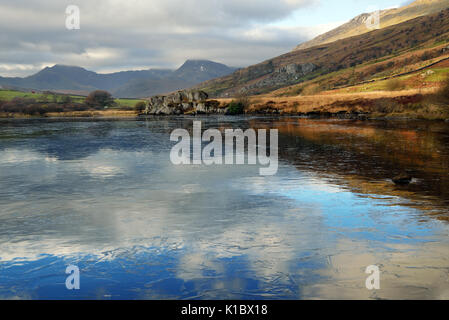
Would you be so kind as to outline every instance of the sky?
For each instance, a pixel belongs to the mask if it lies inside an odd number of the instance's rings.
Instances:
[[[140,70],[152,68],[178,68],[186,59],[206,59],[237,67],[245,67],[288,52],[300,43],[334,28],[361,13],[403,5],[405,0],[174,0],[0,0],[0,76],[27,76],[35,73],[45,67],[60,64],[80,66],[93,71],[105,73],[127,70]],[[80,29],[70,30],[66,27],[66,7],[75,4],[80,11]]]

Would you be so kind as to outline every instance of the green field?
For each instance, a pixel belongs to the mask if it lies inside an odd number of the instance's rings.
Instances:
[[[63,101],[63,98],[69,96],[73,102],[80,103],[84,103],[85,97],[81,96],[58,94],[46,94],[38,92],[34,93],[0,89],[0,100],[6,101],[10,101],[17,97],[24,98],[32,98],[40,102],[52,102],[59,103]],[[137,99],[115,99],[118,109],[123,108],[127,108],[134,107],[136,103],[145,100]]]
[[[449,73],[449,68],[433,68],[429,69],[432,70],[433,74],[427,75],[424,79],[425,81],[432,82],[440,82],[444,81],[447,77]]]
[[[144,101],[146,100],[136,99],[115,99],[116,102],[119,106],[124,107],[133,107],[139,102]]]

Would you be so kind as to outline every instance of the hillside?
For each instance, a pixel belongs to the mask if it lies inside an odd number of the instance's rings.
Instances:
[[[383,10],[380,13],[380,28],[383,28],[398,24],[418,17],[435,13],[449,7],[449,0],[418,0],[406,6],[398,8]],[[342,39],[363,34],[372,31],[366,27],[366,23],[371,14],[369,13],[365,13],[358,16],[339,27],[321,35],[311,40],[297,46],[294,50],[301,50],[333,42]]]
[[[399,24],[357,36],[344,39],[307,49],[294,51],[235,72],[231,75],[205,82],[198,86],[214,97],[230,97],[240,94],[252,95],[268,93],[281,88],[292,86],[298,86],[312,80],[326,78],[324,82],[318,85],[326,85],[323,89],[327,90],[373,79],[391,73],[404,71],[409,65],[412,69],[415,65],[447,54],[445,44],[449,38],[449,8],[438,13],[413,19]],[[357,71],[363,67],[363,72]],[[301,92],[299,87],[296,94]]]
[[[11,88],[20,88],[40,90],[46,90],[66,92],[71,92],[79,94],[86,94],[91,91],[99,89],[109,91],[117,97],[144,97],[190,87],[203,81],[230,74],[236,70],[225,65],[209,61],[201,60],[187,60],[178,70],[165,70],[154,69],[138,71],[127,71],[108,74],[101,74],[90,71],[80,67],[59,65],[48,67],[35,74],[25,78],[4,78],[0,77],[0,86]]]

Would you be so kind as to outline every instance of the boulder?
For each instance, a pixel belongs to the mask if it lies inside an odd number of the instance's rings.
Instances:
[[[188,102],[184,102],[181,104],[182,108],[183,111],[187,111],[193,109],[193,103]]]
[[[414,178],[410,175],[406,173],[401,173],[393,178],[392,181],[397,185],[407,185],[411,183],[413,179]]]
[[[202,91],[195,91],[194,94],[195,101],[198,101],[203,102],[207,100],[208,98],[208,94],[206,92]]]
[[[205,103],[198,103],[195,108],[196,113],[201,114],[206,114],[208,113],[208,109]]]
[[[145,114],[162,115],[182,114],[193,110],[197,113],[212,113],[219,110],[216,110],[220,108],[211,108],[207,101],[208,97],[206,92],[198,90],[187,91],[183,90],[171,94],[167,96],[154,96],[149,99],[149,104],[145,110]]]

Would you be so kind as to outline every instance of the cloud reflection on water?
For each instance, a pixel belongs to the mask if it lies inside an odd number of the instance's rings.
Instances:
[[[257,167],[243,166],[192,167],[171,165],[167,152],[156,152],[150,149],[126,150],[103,148],[88,156],[74,160],[55,159],[29,148],[5,148],[0,155],[0,181],[5,186],[0,193],[0,296],[10,298],[19,296],[36,298],[57,297],[143,298],[362,298],[446,297],[449,283],[442,281],[448,274],[447,225],[437,221],[419,222],[420,211],[403,206],[400,199],[373,199],[354,193],[310,172],[299,171],[285,162],[276,177],[259,177]],[[63,289],[64,271],[67,263],[80,263],[86,289],[75,296]],[[373,293],[364,289],[365,277],[364,268],[370,264],[380,264],[385,272],[385,290]]]

